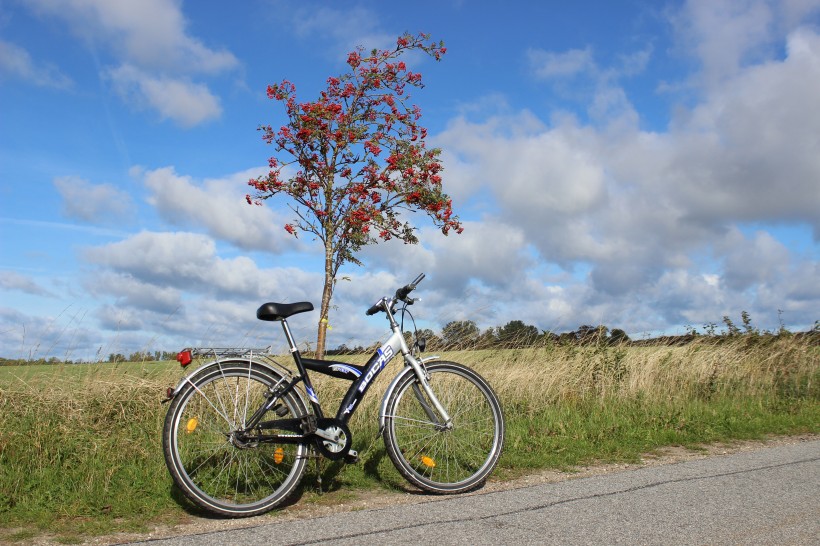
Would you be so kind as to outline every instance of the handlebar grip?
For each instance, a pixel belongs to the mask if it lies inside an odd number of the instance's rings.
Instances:
[[[396,298],[400,300],[404,300],[407,296],[413,289],[414,288],[410,285],[405,285],[405,286],[401,288],[396,291]]]
[[[371,316],[383,310],[382,303],[381,299],[380,301],[375,304],[368,309],[366,313],[367,316]]]
[[[396,298],[400,300],[405,300],[411,291],[412,292],[420,281],[424,279],[425,275],[426,274],[422,273],[410,284],[404,286],[396,291]]]

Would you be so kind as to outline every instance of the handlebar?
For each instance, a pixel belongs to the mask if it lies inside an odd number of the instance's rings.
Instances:
[[[420,282],[425,278],[425,274],[421,272],[411,283],[400,288],[396,292],[393,301],[386,297],[382,298],[367,310],[366,315],[370,316],[387,309],[386,301],[390,301],[393,303],[397,300],[405,301],[408,304],[412,304],[415,300],[408,298],[409,293],[413,291]]]
[[[381,299],[367,310],[366,314],[367,316],[371,316],[377,313],[378,312],[383,310],[383,307],[382,307],[384,299]]]

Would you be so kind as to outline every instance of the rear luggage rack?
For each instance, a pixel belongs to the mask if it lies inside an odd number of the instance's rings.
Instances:
[[[273,356],[271,351],[272,345],[264,348],[229,348],[207,347],[201,347],[188,349],[193,357],[212,357],[218,359],[226,357],[234,357]]]

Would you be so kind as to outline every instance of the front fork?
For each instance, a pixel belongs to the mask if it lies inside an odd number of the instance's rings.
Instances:
[[[414,371],[416,376],[416,381],[412,386],[415,395],[431,422],[436,423],[437,427],[442,430],[448,430],[452,429],[452,419],[436,397],[430,386],[427,373],[423,366],[423,362],[419,362],[409,354],[405,359]],[[433,404],[435,411],[428,405],[428,400]]]
[[[437,359],[437,355],[419,360],[414,357],[392,313],[388,309],[387,313],[393,333],[388,343],[392,344],[397,343],[407,366],[412,369],[416,377],[416,381],[413,386],[414,394],[430,420],[443,430],[451,430],[453,421],[432,390],[428,380],[428,374],[424,365],[427,361]],[[404,374],[399,374],[387,391],[382,406],[380,428],[384,427],[384,411],[388,397],[397,384],[397,379]],[[432,402],[433,408],[427,403],[427,399]],[[433,407],[438,412],[438,416],[434,413]],[[428,397],[425,401],[424,393]]]
[[[383,397],[379,414],[379,434],[384,431],[386,424],[388,403],[399,384],[407,380],[407,374],[415,375],[415,380],[412,386],[414,395],[417,399],[431,422],[440,430],[449,430],[453,428],[452,419],[432,390],[429,383],[425,363],[439,358],[434,356],[418,360],[407,351],[403,353],[406,366],[393,380],[387,389]],[[401,343],[405,343],[402,337]]]

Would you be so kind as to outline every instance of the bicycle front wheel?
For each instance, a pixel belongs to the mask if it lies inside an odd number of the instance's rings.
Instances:
[[[189,499],[207,511],[220,516],[241,517],[257,515],[270,510],[285,500],[298,484],[305,470],[307,446],[303,444],[283,444],[254,442],[240,433],[250,416],[266,402],[270,387],[282,378],[271,370],[245,361],[215,363],[196,374],[173,400],[166,417],[163,433],[163,446],[167,466],[176,484]],[[281,397],[265,418],[296,418],[306,414],[305,403],[291,392]]]
[[[494,468],[502,451],[504,436],[504,419],[498,398],[485,380],[477,373],[463,365],[450,362],[439,362],[427,365],[430,388],[451,419],[450,423],[444,423],[411,369],[405,373],[389,396],[385,409],[385,425],[383,434],[388,456],[399,471],[408,481],[425,491],[442,494],[462,493],[480,487]]]

